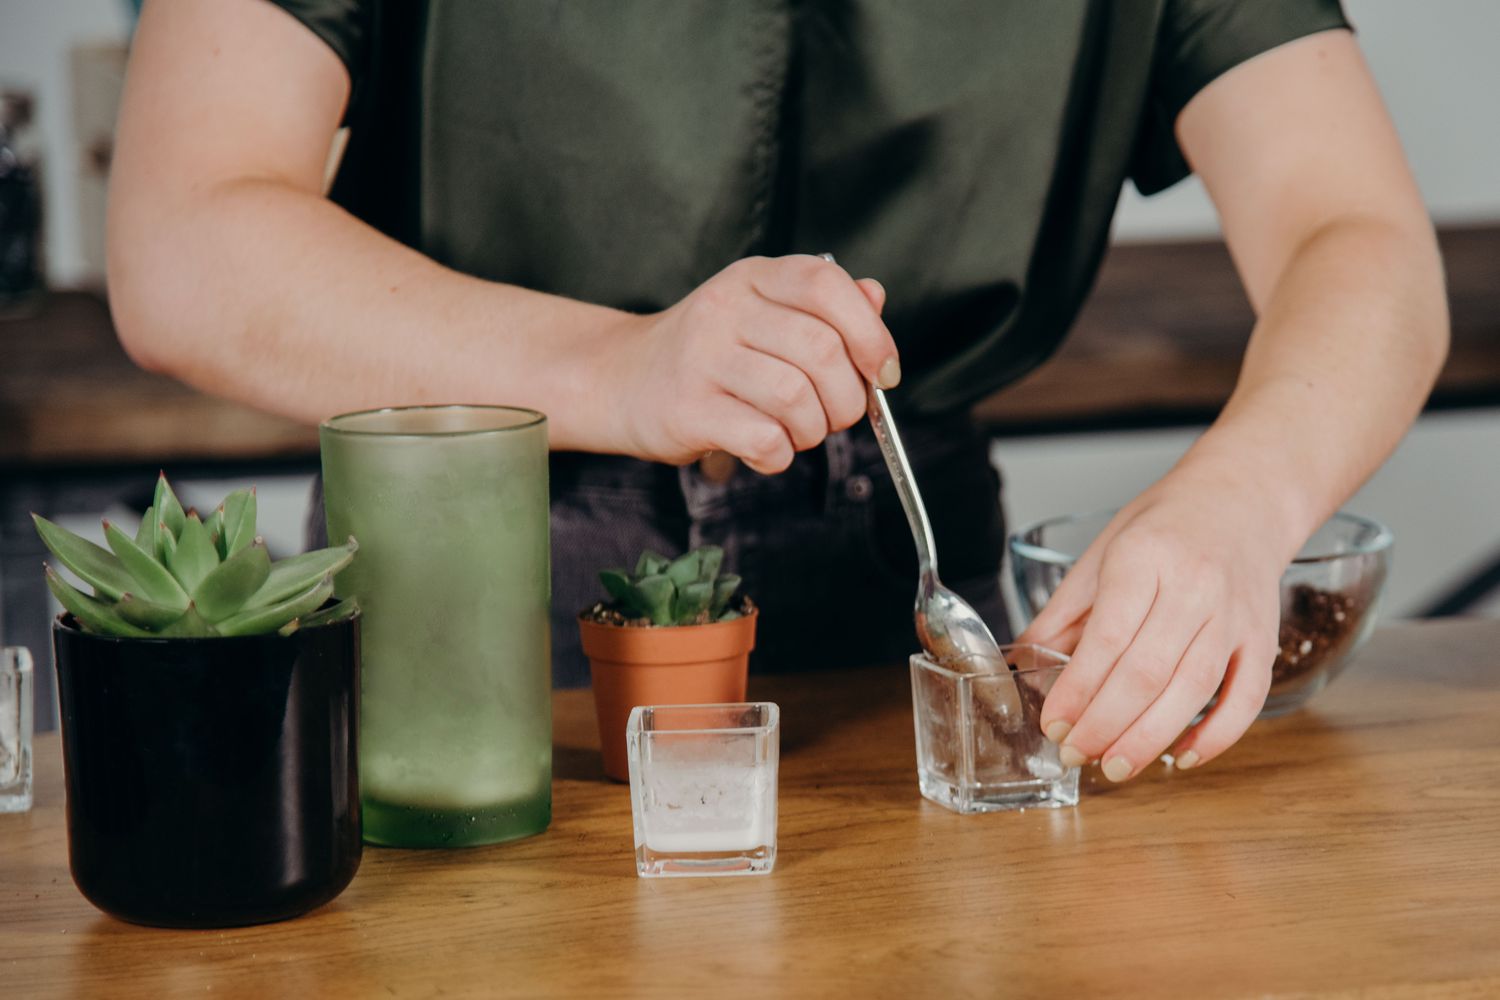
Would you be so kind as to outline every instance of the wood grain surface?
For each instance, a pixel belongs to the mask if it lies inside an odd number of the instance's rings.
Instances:
[[[508,845],[438,853],[369,848],[354,884],[334,903],[291,923],[224,931],[174,932],[126,925],[94,911],[72,887],[67,869],[58,739],[38,738],[37,807],[28,815],[0,816],[0,997],[108,997],[767,996],[1500,996],[1500,622],[1448,622],[1383,629],[1345,675],[1303,712],[1257,725],[1227,756],[1194,772],[1172,773],[1162,764],[1125,787],[1089,775],[1077,809],[961,817],[917,797],[907,674],[901,669],[752,680],[752,695],[779,701],[784,713],[778,868],[768,877],[647,881],[634,876],[628,790],[602,780],[588,692],[556,695],[555,822],[545,835]]]

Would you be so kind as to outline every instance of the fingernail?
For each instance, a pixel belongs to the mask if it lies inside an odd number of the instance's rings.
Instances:
[[[1200,761],[1199,754],[1195,751],[1191,750],[1187,750],[1175,758],[1175,767],[1178,769],[1187,769],[1196,766]]]
[[[1079,767],[1087,763],[1088,758],[1074,747],[1069,745],[1063,745],[1059,751],[1059,759],[1063,766],[1068,768]]]
[[[1106,778],[1113,782],[1121,782],[1130,777],[1133,771],[1131,763],[1125,758],[1121,756],[1114,756],[1104,763],[1102,769]]]
[[[893,356],[886,359],[879,369],[877,377],[877,383],[881,389],[891,389],[897,386],[901,379],[901,372],[898,357]]]
[[[1045,732],[1047,738],[1054,743],[1061,744],[1066,738],[1071,731],[1073,725],[1063,720],[1055,720],[1046,727]]]

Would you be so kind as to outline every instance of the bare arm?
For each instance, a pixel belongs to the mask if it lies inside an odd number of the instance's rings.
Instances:
[[[859,418],[860,377],[874,377],[895,351],[888,334],[856,284],[842,271],[811,258],[740,261],[671,310],[645,318],[457,273],[379,233],[321,196],[325,161],[349,93],[349,75],[323,42],[281,10],[259,0],[197,0],[188,4],[147,3],[135,40],[122,111],[110,199],[108,287],[122,342],[137,361],[213,392],[306,421],[367,407],[428,402],[501,403],[534,407],[549,414],[553,448],[623,453],[680,462],[710,450],[725,450],[768,472],[784,467],[793,453]]]
[[[1379,96],[1352,36],[1339,30],[1311,36],[1267,52],[1215,80],[1190,102],[1177,122],[1178,139],[1219,209],[1227,240],[1258,318],[1235,392],[1220,417],[1164,479],[1124,509],[1073,571],[1026,636],[1076,647],[1074,665],[1049,698],[1043,717],[1071,759],[1101,759],[1113,781],[1130,777],[1168,746],[1223,681],[1225,693],[1208,717],[1178,743],[1179,767],[1211,759],[1239,738],[1265,700],[1275,653],[1279,574],[1303,542],[1387,457],[1420,410],[1447,352],[1447,316],[1441,269],[1432,228]]]

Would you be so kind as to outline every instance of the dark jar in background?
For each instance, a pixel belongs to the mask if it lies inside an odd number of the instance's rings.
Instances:
[[[33,116],[33,101],[29,94],[19,91],[0,91],[0,309],[16,306],[30,299],[42,289],[42,196],[38,160],[29,130]]]

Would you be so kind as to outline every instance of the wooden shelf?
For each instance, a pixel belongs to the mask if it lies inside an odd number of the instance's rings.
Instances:
[[[1167,423],[1193,423],[1210,421],[1231,394],[1254,318],[1224,245],[1218,241],[1119,245],[1109,251],[1093,294],[1068,339],[1052,359],[1024,379],[980,404],[975,411],[981,422],[999,434]],[[1447,271],[1453,338],[1451,353],[1429,405],[1439,407],[1500,404],[1500,225],[1496,226],[1445,229],[1439,233]]]
[[[1119,245],[1109,252],[1093,296],[1058,354],[1033,374],[979,405],[975,414],[997,434],[1206,421],[1216,413],[1232,390],[1253,318],[1226,251],[1218,242]],[[137,369],[118,344],[102,296],[71,291],[50,294],[33,315],[0,320],[0,466],[69,466],[309,459],[317,454],[316,429],[204,395],[167,377]],[[1446,230],[1441,237],[1447,267],[1453,324],[1453,349],[1433,398],[1434,407],[1500,403],[1500,225]]]

